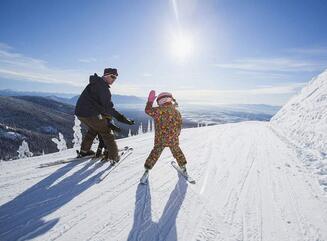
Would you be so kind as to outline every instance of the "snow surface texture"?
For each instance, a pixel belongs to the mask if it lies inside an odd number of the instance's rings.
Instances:
[[[294,145],[297,150],[299,157],[319,175],[320,183],[327,192],[327,70],[314,78],[303,88],[301,92],[290,100],[271,120],[272,126],[277,133],[286,138],[290,145]]]
[[[270,123],[258,122],[245,122],[234,124],[229,124],[182,130],[180,143],[188,161],[188,171],[198,183],[194,185],[188,184],[169,163],[174,159],[169,150],[165,149],[156,165],[150,173],[148,185],[139,185],[139,180],[144,171],[143,164],[153,145],[153,133],[117,140],[119,148],[127,145],[135,147],[133,154],[116,168],[102,182],[98,182],[99,177],[106,172],[108,165],[89,160],[41,169],[37,168],[40,164],[77,155],[73,149],[48,155],[9,162],[0,162],[0,240],[91,240],[122,241],[126,240],[159,241],[227,240],[232,241],[242,240],[253,241],[261,240],[272,241],[318,241],[327,240],[327,195],[320,187],[315,176],[298,157],[293,147],[284,142],[270,127]]]

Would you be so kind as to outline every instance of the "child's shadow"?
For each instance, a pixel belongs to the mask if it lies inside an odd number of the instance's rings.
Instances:
[[[144,186],[140,183],[136,192],[135,208],[134,217],[134,221],[132,229],[129,234],[128,241],[150,241],[155,240],[157,241],[162,240],[177,241],[177,234],[176,219],[181,206],[184,200],[188,186],[185,179],[179,173],[179,179],[167,202],[161,217],[157,223],[152,221],[151,208],[151,196],[150,192],[149,185]]]
[[[102,171],[85,181],[83,181],[101,166],[90,162],[74,173],[55,183],[60,178],[61,178],[75,167],[79,163],[73,162],[57,170],[52,174],[22,193],[12,200],[0,206],[0,240],[25,240],[34,238],[45,233],[57,224],[59,220],[59,218],[45,220],[45,217],[62,207],[70,201],[93,185],[96,182],[103,172]]]

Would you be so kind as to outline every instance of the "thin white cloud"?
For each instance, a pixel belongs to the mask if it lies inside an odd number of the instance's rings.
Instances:
[[[222,104],[238,104],[242,103],[247,104],[265,104],[282,105],[292,96],[299,92],[307,83],[290,83],[282,85],[273,86],[269,85],[265,86],[259,86],[255,88],[247,89],[234,89],[226,90],[204,89],[197,89],[193,87],[174,89],[167,89],[167,85],[163,89],[157,88],[153,88],[153,86],[137,85],[127,85],[117,82],[112,88],[115,94],[132,95],[141,96],[146,97],[150,89],[155,89],[158,94],[163,90],[172,92],[177,99],[185,103]]]
[[[299,54],[312,55],[322,55],[326,56],[327,54],[327,47],[317,47],[313,48],[296,48],[288,49],[287,52]]]
[[[288,58],[282,57],[284,58],[247,58],[235,60],[230,63],[219,63],[214,65],[220,68],[227,69],[231,69],[247,71],[260,72],[283,72],[287,73],[292,72],[309,72],[318,71],[322,69],[327,63],[324,63],[316,61],[303,60]]]
[[[180,90],[176,90],[180,93],[184,93],[189,96],[209,96],[207,97],[223,94],[236,94],[234,95],[241,94],[261,95],[268,94],[288,94],[297,92],[299,88],[301,88],[307,84],[305,83],[291,83],[291,84],[276,86],[260,86],[256,88],[248,89],[243,89],[221,90],[214,90],[206,89]]]
[[[238,69],[234,70],[231,76],[224,78],[234,79],[238,79],[249,80],[247,79],[256,80],[268,80],[266,79],[273,80],[282,80],[289,79],[292,75],[292,73],[282,72],[269,72],[246,70],[241,70]]]
[[[145,96],[146,96],[146,91],[148,89],[141,85],[124,84],[117,82],[111,87],[112,92],[116,94],[125,95]]]
[[[16,52],[8,45],[0,43],[0,77],[4,77],[9,79],[24,80],[47,83],[62,83],[82,87],[84,86],[89,74],[95,71],[68,69],[61,69],[53,67],[45,60],[29,57]],[[268,103],[280,104],[275,102],[278,96],[287,96],[278,100],[286,101],[288,97],[296,93],[304,84],[287,84],[280,86],[260,86],[251,89],[217,90],[205,89],[199,90],[192,87],[175,90],[170,90],[180,99],[188,101],[223,103]],[[307,69],[313,69],[320,65],[315,62],[306,62],[296,61],[293,59],[280,58],[278,59],[247,59],[235,61],[231,64],[221,64],[217,67],[225,68],[236,69],[235,74],[241,76],[245,72],[255,77],[257,73],[262,74],[263,77],[268,74],[272,74],[281,79],[285,75],[290,74],[286,71],[291,71]],[[121,94],[143,96],[147,96],[149,90],[154,88],[167,90],[167,85],[162,86],[158,83],[147,86],[136,84],[131,85],[126,81],[121,81],[121,83],[117,82],[113,87],[114,93]],[[151,73],[144,73],[144,77],[152,77]],[[136,83],[143,83],[141,81]]]
[[[189,102],[221,104],[237,104],[242,103],[251,104],[255,103],[266,104],[273,104],[280,105],[285,103],[288,99],[290,97],[298,92],[307,83],[291,83],[291,84],[276,86],[264,86],[256,88],[248,89],[219,90],[202,89],[184,90],[177,90],[173,91],[174,96],[182,101]],[[280,98],[276,98],[277,95]]]
[[[116,54],[114,55],[112,55],[111,58],[114,59],[119,59],[120,57],[120,55]]]
[[[93,58],[84,58],[78,59],[79,62],[84,63],[93,63],[97,61],[97,59],[92,57]]]
[[[14,52],[12,48],[6,44],[0,43],[0,76],[8,79],[23,80],[27,80],[36,82],[51,83],[61,83],[68,84],[76,86],[81,86],[83,81],[88,74],[88,72],[84,70],[64,69],[55,68],[50,66],[46,61],[39,59],[29,57],[19,53]]]
[[[146,72],[147,73],[143,73],[143,77],[147,77],[146,78],[154,76],[150,73]]]
[[[58,84],[66,84],[78,87],[84,87],[90,73],[94,73],[95,70],[65,69],[54,68],[46,61],[39,59],[29,57],[13,51],[13,48],[0,42],[0,77],[8,79],[45,83]],[[138,85],[134,85],[122,84],[117,81],[113,88],[116,94],[135,95],[141,96],[145,95],[144,89]],[[147,76],[150,76],[149,72]],[[116,57],[119,58],[118,54]]]
[[[264,86],[248,90],[243,90],[242,92],[251,94],[256,95],[263,95],[268,94],[272,95],[289,94],[293,94],[297,93],[300,89],[306,85],[308,83],[293,83],[295,84],[291,84],[279,86]]]
[[[12,49],[10,46],[4,43],[1,43],[0,41],[0,51],[1,49],[4,50],[8,50]]]

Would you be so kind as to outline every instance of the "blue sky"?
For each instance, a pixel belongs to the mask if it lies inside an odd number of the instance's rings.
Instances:
[[[142,96],[146,96],[149,90],[171,91],[179,101],[217,104],[247,103],[260,103],[276,105],[282,105],[313,77],[327,68],[327,34],[325,30],[327,21],[327,1],[244,1],[228,0],[212,1],[189,0],[89,1],[83,0],[77,1],[5,0],[0,2],[0,89],[10,88],[16,90],[56,92],[79,94],[88,82],[88,76],[96,72],[101,74],[105,67],[118,67],[119,77],[112,89],[112,93]]]

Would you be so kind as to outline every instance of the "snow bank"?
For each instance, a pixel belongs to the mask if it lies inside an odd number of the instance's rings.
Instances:
[[[271,120],[272,127],[280,134],[287,138],[288,141],[297,147],[298,152],[307,165],[316,168],[319,175],[321,174],[320,183],[327,186],[327,103],[327,69],[325,71],[313,79],[302,89],[300,93],[291,99]]]

